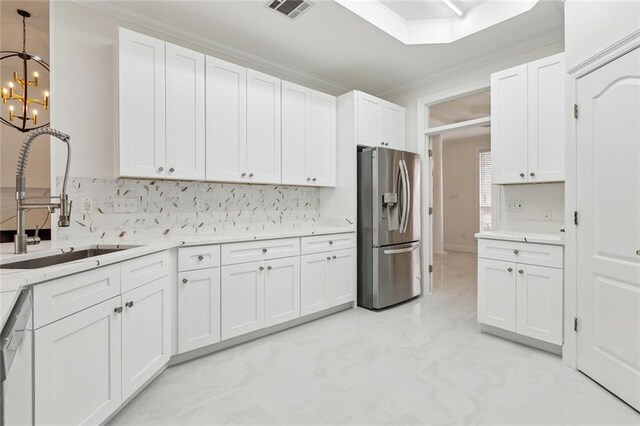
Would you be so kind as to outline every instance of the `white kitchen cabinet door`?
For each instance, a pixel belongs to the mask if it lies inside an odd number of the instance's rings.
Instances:
[[[205,178],[205,55],[182,47],[167,43],[166,50],[166,172],[167,178],[201,180]]]
[[[516,331],[516,264],[514,263],[484,259],[478,259],[478,322],[511,331]]]
[[[355,249],[349,249],[347,250],[334,251],[328,253],[331,257],[330,265],[331,297],[331,307],[354,301],[356,294],[356,254]]]
[[[165,137],[165,43],[160,40],[120,28],[119,34],[119,176],[158,178],[165,177],[166,164]]]
[[[401,150],[405,150],[405,135],[404,131],[405,127],[405,109],[399,106],[386,102],[381,105],[381,112],[380,116],[381,122],[381,141],[385,147]]]
[[[384,101],[380,99],[362,92],[357,92],[357,145],[362,145],[374,147],[381,146],[382,142],[381,127],[381,106]]]
[[[518,264],[517,289],[517,303],[516,307],[517,317],[516,331],[521,334],[557,345],[562,345],[563,303],[563,286],[562,269],[535,266]]]
[[[311,185],[330,187],[336,185],[336,97],[312,90],[311,89],[309,101],[309,128],[307,141],[306,158],[305,162],[307,173],[307,177],[311,179]]]
[[[528,63],[528,182],[548,182],[564,180],[564,153],[565,149],[564,136],[565,107],[564,90],[564,53],[556,55]]]
[[[240,182],[244,180],[241,174],[246,172],[246,148],[247,80],[247,68],[207,56],[206,61],[206,179],[210,180]]]
[[[331,257],[330,253],[319,253],[301,256],[301,316],[307,315],[327,309],[331,307],[331,270],[330,265]]]
[[[35,407],[35,424],[75,425],[80,424],[102,424],[120,405],[122,400],[121,395],[121,315],[115,311],[123,305],[119,296],[40,328],[34,332],[35,354],[35,379],[34,383]]]
[[[295,319],[300,317],[300,257],[294,257],[265,261],[264,288],[264,305],[265,327],[274,325],[291,320]]]
[[[171,320],[169,288],[170,284],[170,277],[164,277],[123,294],[122,299],[123,310],[122,319],[122,399],[126,400],[167,364],[171,354]]]
[[[222,308],[221,329],[222,339],[227,339],[264,328],[264,274],[265,270],[263,261],[222,266],[221,295],[221,304]]]
[[[220,287],[220,268],[210,268],[185,272],[181,272],[178,277],[178,349],[180,353],[185,352],[219,342],[221,334],[220,323],[221,310]]]
[[[250,183],[280,183],[281,179],[281,80],[271,76],[249,69],[247,73],[247,122],[246,181]]]
[[[301,185],[310,184],[311,176],[308,172],[307,149],[309,145],[309,140],[312,134],[310,126],[310,89],[283,80],[282,88],[282,184]]]
[[[493,161],[493,184],[523,183],[527,182],[528,173],[527,88],[527,63],[507,70],[492,74],[491,79],[491,150]]]

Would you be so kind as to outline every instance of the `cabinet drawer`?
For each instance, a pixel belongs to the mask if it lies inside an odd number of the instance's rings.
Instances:
[[[130,290],[168,275],[170,267],[169,265],[170,257],[168,251],[158,253],[149,255],[138,258],[122,263],[121,270],[121,284],[123,293]]]
[[[342,234],[325,235],[306,237],[301,238],[301,250],[302,254],[310,254],[328,251],[331,250],[338,250],[352,248],[356,247],[356,238],[355,233],[346,233]]]
[[[202,246],[183,248],[178,249],[178,267],[179,271],[185,271],[209,268],[220,266],[220,245],[211,245],[207,246]]]
[[[50,281],[50,282],[34,286],[34,328],[38,328],[97,304],[120,294],[121,288],[120,265],[111,265],[86,272]]]
[[[484,239],[478,240],[478,255],[480,258],[500,260],[511,262],[559,268],[563,268],[563,247],[552,245],[516,242]]]
[[[282,239],[260,241],[256,241],[228,244],[222,245],[222,265],[226,265],[249,262],[294,256],[300,255],[300,240],[296,238]]]

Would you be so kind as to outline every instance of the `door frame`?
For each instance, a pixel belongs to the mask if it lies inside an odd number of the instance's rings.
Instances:
[[[577,88],[578,80],[583,77],[626,54],[640,47],[640,30],[595,54],[567,71],[565,78],[566,85],[565,106],[567,113],[565,117],[565,228],[564,269],[564,342],[562,350],[563,363],[577,370],[577,336],[574,330],[574,319],[578,318],[577,306],[578,294],[580,287],[577,281],[577,230],[574,221],[574,213],[577,209],[577,121],[574,117],[573,109],[577,102]]]
[[[432,105],[490,89],[490,77],[462,86],[453,88],[431,95],[418,98],[417,103],[417,151],[421,157],[421,201],[421,218],[427,218],[426,225],[422,227],[421,244],[421,251],[423,270],[423,292],[432,294],[433,286],[433,280],[428,266],[433,264],[433,217],[429,215],[428,210],[433,204],[433,190],[432,165],[428,153],[432,148],[429,127],[430,109]]]

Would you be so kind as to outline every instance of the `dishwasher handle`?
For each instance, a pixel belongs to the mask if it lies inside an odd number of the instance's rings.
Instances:
[[[0,333],[0,382],[6,380],[14,358],[18,349],[24,338],[28,321],[31,316],[32,308],[32,297],[30,289],[23,289],[20,294],[4,327]]]

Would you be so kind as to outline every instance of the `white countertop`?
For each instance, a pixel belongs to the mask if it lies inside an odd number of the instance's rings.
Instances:
[[[123,261],[172,248],[179,247],[285,238],[355,232],[354,227],[317,227],[304,229],[257,232],[253,231],[202,235],[185,234],[168,236],[161,239],[138,238],[132,237],[109,241],[93,239],[78,241],[45,241],[35,246],[29,246],[26,254],[17,255],[13,253],[13,243],[0,243],[0,264],[9,263],[95,247],[132,246],[136,247],[87,259],[82,259],[57,265],[29,270],[15,269],[0,269],[0,329],[3,327],[21,289],[28,286],[99,267]]]
[[[489,231],[475,234],[476,239],[487,239],[511,241],[542,244],[559,245],[564,245],[564,233],[535,233],[511,231]]]

